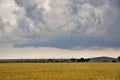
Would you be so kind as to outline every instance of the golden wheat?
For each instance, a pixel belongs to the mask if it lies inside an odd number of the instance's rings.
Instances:
[[[1,63],[0,66],[0,80],[120,80],[120,63]]]

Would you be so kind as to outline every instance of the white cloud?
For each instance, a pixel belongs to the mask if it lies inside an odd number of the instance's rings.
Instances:
[[[120,49],[111,49],[95,50],[68,50],[55,48],[51,48],[47,47],[48,48],[41,47],[43,48],[36,48],[30,47],[28,48],[0,48],[1,53],[2,53],[0,57],[0,59],[19,59],[23,58],[26,59],[31,58],[29,59],[34,58],[32,59],[39,58],[37,59],[44,58],[82,58],[80,57],[88,58],[92,57],[105,56],[113,57],[117,58],[120,54]]]
[[[35,29],[37,29],[38,33],[43,31],[44,32],[50,33],[53,32],[53,34],[60,34],[61,32],[65,34],[67,34],[66,33],[74,35],[73,34],[77,35],[76,34],[72,32],[76,32],[77,34],[81,34],[87,36],[96,36],[101,35],[105,33],[107,29],[111,24],[114,20],[111,20],[110,22],[109,18],[115,18],[115,20],[117,16],[114,16],[116,11],[117,10],[115,10],[111,8],[112,6],[108,4],[108,1],[99,1],[99,3],[96,1],[90,0],[92,1],[87,0],[86,3],[82,4],[81,5],[81,0],[77,0],[73,1],[71,0],[59,1],[60,0],[46,2],[45,0],[35,1],[37,0],[30,0],[30,4],[28,4],[26,0],[22,1],[16,0],[17,4],[25,8],[26,14],[25,19],[30,19],[32,22]],[[101,7],[98,5],[102,5]],[[109,13],[109,12],[113,12],[111,13]],[[22,25],[24,26],[23,23]],[[49,13],[48,11],[49,9]],[[76,29],[77,27],[77,31]],[[36,32],[36,30],[34,31]],[[75,3],[76,2],[78,3]],[[21,23],[20,24],[21,26]]]
[[[110,39],[111,37],[110,33],[111,35],[112,33],[112,40],[114,36],[115,40],[116,40],[120,39],[120,38],[117,34],[119,33],[120,28],[118,27],[120,24],[118,21],[120,17],[119,11],[120,12],[116,2],[119,0],[115,0],[113,4],[113,0],[53,0],[55,1],[49,0],[29,0],[29,3],[28,0],[3,0],[5,1],[0,0],[0,19],[1,17],[0,24],[0,36],[2,36],[0,40],[8,39],[8,41],[10,41],[15,45],[21,43],[25,44],[25,43],[30,45],[31,46],[35,43],[39,42],[41,44],[48,44],[50,47],[51,42],[52,42],[57,39],[58,40],[64,38],[66,42],[70,38],[75,38],[78,43],[81,38],[84,38],[88,40],[88,45],[89,43],[89,38],[94,38],[100,43],[99,38],[105,38],[106,41]],[[97,46],[96,41],[93,45]],[[75,43],[76,44],[77,43],[73,41],[73,43]],[[55,48],[58,45],[56,44]],[[100,41],[104,41],[104,39]],[[72,44],[70,45],[74,47]],[[117,28],[114,30],[112,29]],[[33,43],[33,44],[30,43],[34,42]],[[5,4],[7,5],[2,5]],[[115,27],[113,26],[116,25]],[[113,43],[114,45],[114,40]]]

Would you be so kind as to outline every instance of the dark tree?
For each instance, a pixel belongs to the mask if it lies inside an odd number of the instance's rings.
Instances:
[[[118,59],[119,62],[120,60],[120,56],[116,59]]]
[[[114,63],[118,61],[115,59],[111,61]]]
[[[76,62],[76,59],[75,58],[71,58],[71,62]]]
[[[83,58],[80,59],[81,62],[85,62],[85,59]]]

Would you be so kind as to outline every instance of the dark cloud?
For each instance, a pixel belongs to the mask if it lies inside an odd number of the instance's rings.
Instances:
[[[5,25],[4,21],[0,18],[0,32],[2,33],[4,30]]]
[[[28,0],[13,0],[16,2],[11,1],[13,2],[10,4],[15,5],[13,6],[17,8],[11,10],[11,13],[7,13],[10,15],[13,15],[12,19],[9,15],[9,18],[5,16],[2,17],[0,21],[0,29],[3,31],[3,27],[5,32],[1,32],[2,33],[3,33],[7,32],[4,36],[5,38],[1,37],[4,41],[8,36],[9,33],[9,39],[14,45],[14,47],[53,47],[70,49],[72,48],[79,47],[88,48],[96,46],[94,47],[120,47],[120,35],[119,37],[120,29],[120,14],[119,0],[68,0],[54,0],[56,1],[48,0],[29,0],[29,3]],[[4,11],[3,10],[0,15],[4,15]],[[17,37],[13,39],[12,40],[13,36],[13,35]],[[5,22],[3,22],[3,19],[5,19]],[[6,27],[4,29],[3,25],[4,26]],[[0,9],[4,9],[4,6],[3,8]]]
[[[104,0],[88,0],[90,1],[90,5],[91,4],[95,7],[101,7],[107,2]]]
[[[120,46],[120,39],[118,40],[107,40],[92,38],[85,38],[87,37],[83,38],[85,37],[78,38],[72,37],[70,38],[58,39],[50,41],[44,42],[38,41],[34,41],[19,43],[17,43],[13,46],[16,47],[53,47],[65,49],[78,49],[76,48],[81,49],[88,49],[96,47],[99,47],[96,49],[103,48],[119,48]]]

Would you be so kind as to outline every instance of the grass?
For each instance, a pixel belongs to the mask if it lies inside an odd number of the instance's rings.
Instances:
[[[120,80],[120,63],[0,63],[0,80]]]

